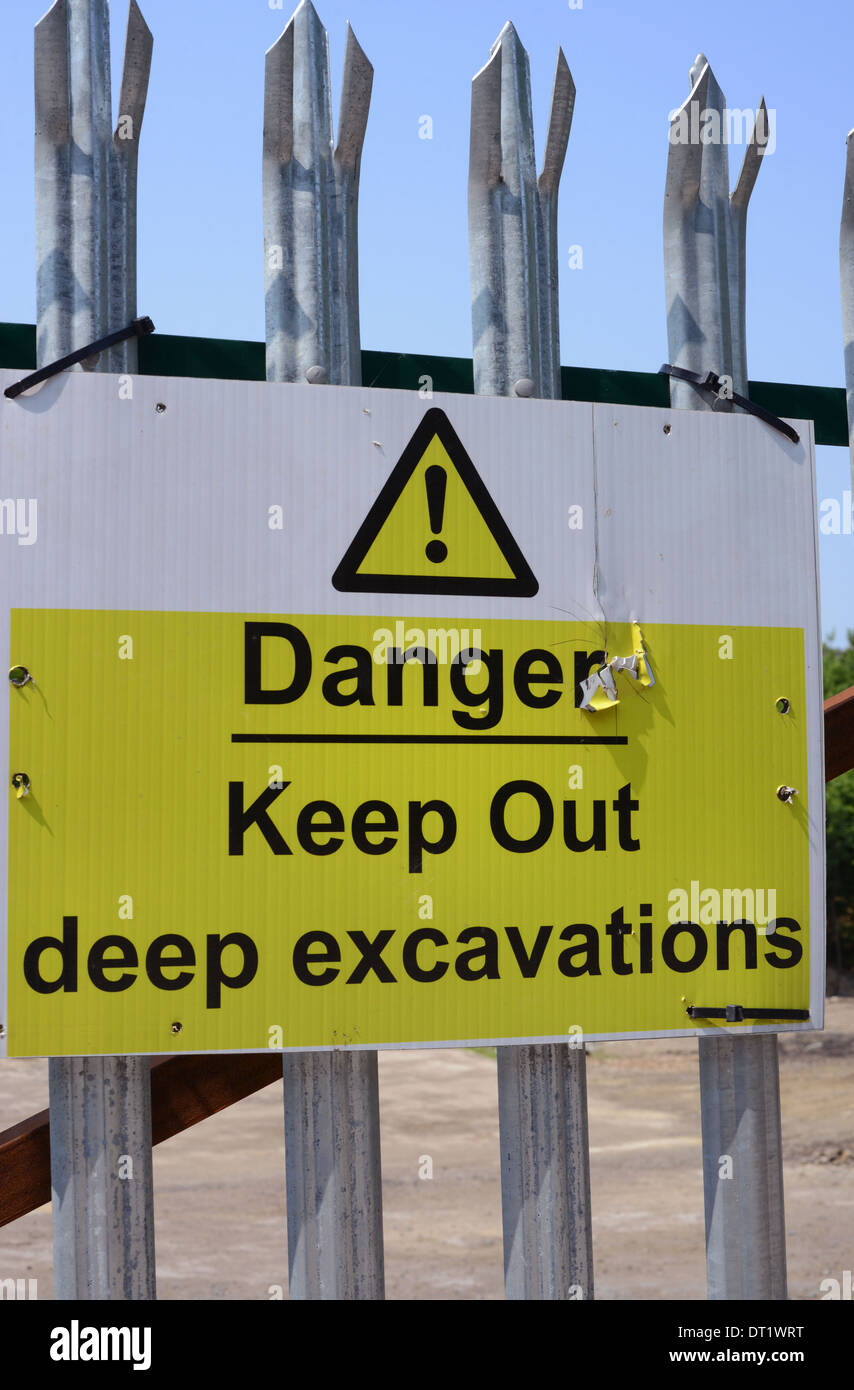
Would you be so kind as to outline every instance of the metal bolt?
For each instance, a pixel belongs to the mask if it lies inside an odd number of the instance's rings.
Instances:
[[[514,385],[514,392],[516,396],[524,398],[529,398],[533,396],[535,392],[535,384],[533,380],[527,377],[523,377],[516,381]]]
[[[171,1033],[176,1034],[181,1033],[183,1024],[177,1021],[172,1023],[171,1028]]]
[[[666,423],[663,427],[663,433],[669,436],[672,430],[672,425]]]
[[[20,665],[16,665],[9,669],[9,680],[11,684],[19,688],[34,680],[27,667]]]
[[[161,402],[157,402],[155,406],[155,413],[165,413],[167,408],[165,403]]]
[[[12,775],[11,782],[12,787],[16,789],[16,792],[19,799],[29,794],[30,780],[28,775],[24,772],[17,772]]]
[[[775,707],[778,712],[782,714],[788,713],[790,709],[790,701],[784,697],[779,697],[775,703]]]
[[[777,789],[776,795],[781,802],[787,803],[791,804],[794,796],[798,794],[796,789],[785,785],[781,785]]]
[[[328,374],[325,368],[320,365],[313,365],[306,370],[305,375],[306,379],[309,384],[328,384]]]

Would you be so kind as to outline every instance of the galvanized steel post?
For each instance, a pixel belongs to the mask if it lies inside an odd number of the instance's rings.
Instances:
[[[854,492],[854,129],[847,136],[846,167],[840,237],[840,270],[843,322],[844,354],[847,396],[848,423],[852,479],[852,492]]]
[[[358,293],[357,208],[360,162],[374,72],[348,25],[337,145],[333,148],[332,119],[327,35],[310,0],[303,0],[266,58],[263,163],[267,370],[268,381],[358,385],[361,381]],[[332,1051],[283,1055],[290,1298],[295,1299],[382,1299],[384,1295],[380,1133],[376,1051]]]
[[[746,220],[748,204],[768,141],[768,116],[763,98],[760,104],[735,191],[729,194],[728,115],[723,94],[704,56],[700,54],[691,70],[692,89],[683,107],[674,113],[671,125],[664,208],[664,246],[668,339],[671,363],[695,372],[713,371],[731,376],[734,392],[747,396],[745,293]],[[675,407],[698,409],[731,409],[725,399],[713,403],[688,383],[671,382],[671,401]]]
[[[361,155],[369,109],[373,70],[348,23],[337,144],[333,149],[328,37],[310,0],[303,0],[266,58],[263,163],[267,372],[269,381],[302,381],[313,366],[323,370],[313,381],[357,386],[361,381],[358,285],[357,207]]]
[[[559,49],[543,169],[536,175],[528,57],[512,24],[506,24],[491,51],[490,61],[473,79],[469,185],[469,227],[475,393],[560,399],[556,229],[558,188],[571,126],[575,89],[564,55]],[[506,1298],[511,1299],[589,1299],[593,1294],[585,1049],[559,1044],[498,1048],[498,1073]]]
[[[770,135],[764,101],[760,104],[735,191],[730,195],[725,99],[703,54],[691,69],[691,94],[672,118],[664,206],[664,245],[669,362],[692,371],[730,376],[732,390],[747,397],[745,306],[745,255],[747,206]],[[777,1038],[775,1034],[700,1037],[699,1051],[708,1292],[709,1299],[755,1300],[786,1299],[785,1235]],[[671,382],[672,405],[692,409],[732,409],[726,397],[714,400],[688,383]]]
[[[136,315],[136,165],[153,41],[135,1],[130,2],[119,119],[112,133],[108,0],[58,0],[35,28],[37,304],[37,362],[40,367],[130,322]],[[154,1234],[149,1059],[141,1057],[51,1058],[50,1095],[55,1297],[59,1299],[150,1299],[155,1297]],[[82,365],[87,369],[128,373],[136,369],[136,339]]]

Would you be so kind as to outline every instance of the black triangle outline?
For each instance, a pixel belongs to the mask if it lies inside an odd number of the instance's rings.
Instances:
[[[538,593],[538,582],[444,410],[433,406],[423,417],[332,576],[332,584],[336,590],[344,592],[415,593],[532,597]],[[510,569],[513,577],[500,579],[459,577],[358,574],[358,570],[434,437],[438,437]]]

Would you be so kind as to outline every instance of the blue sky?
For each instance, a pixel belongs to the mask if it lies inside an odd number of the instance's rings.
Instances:
[[[564,0],[379,3],[375,0],[317,0],[318,11],[329,32],[336,117],[347,18],[376,70],[360,190],[360,286],[362,343],[365,348],[471,356],[466,193],[471,82],[506,20],[512,18],[530,55],[538,158],[542,152],[558,45],[562,46],[579,91],[562,183],[559,215],[561,360],[567,364],[654,371],[666,357],[661,221],[669,113],[689,93],[688,71],[698,51],[705,51],[731,108],[755,108],[763,93],[776,121],[776,150],[765,159],[751,203],[748,226],[748,364],[752,378],[844,385],[838,266],[838,240],[847,132],[854,126],[854,9],[848,0],[719,0],[675,6],[662,0],[583,0],[579,10]],[[156,44],[140,157],[139,306],[163,332],[258,339],[264,336],[261,153],[264,53],[290,17],[292,0],[275,9],[268,0],[140,0]],[[4,8],[0,69],[0,116],[5,192],[0,221],[0,321],[32,322],[35,316],[32,163],[32,27],[47,8],[45,0],[14,0]],[[821,538],[823,628],[841,639],[854,622],[854,536],[828,535]],[[851,486],[847,451],[819,449],[819,499],[838,498]],[[127,6],[113,2],[113,90],[117,98]],[[583,247],[583,270],[568,270],[566,253],[571,244]],[[419,118],[432,116],[433,139],[419,139]],[[734,183],[742,151],[733,146],[731,176]]]

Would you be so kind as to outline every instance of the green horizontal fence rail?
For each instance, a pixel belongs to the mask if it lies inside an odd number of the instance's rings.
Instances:
[[[139,341],[139,372],[146,375],[242,380],[265,380],[265,344],[261,342],[155,334]],[[816,445],[849,446],[845,388],[758,381],[749,382],[749,399],[780,417],[814,421]],[[432,391],[473,395],[472,359],[362,350],[362,379],[365,386],[417,390],[423,377],[430,377]],[[668,378],[657,373],[563,366],[561,370],[562,399],[566,400],[666,408],[670,406]],[[33,369],[36,365],[35,326],[19,324],[0,324],[0,368]]]

